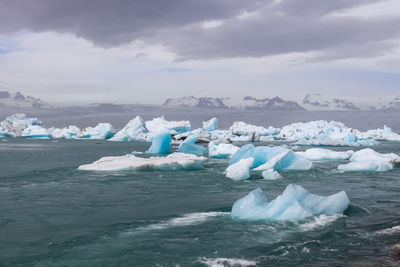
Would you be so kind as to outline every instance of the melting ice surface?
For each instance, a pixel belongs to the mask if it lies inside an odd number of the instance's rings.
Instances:
[[[115,133],[115,130],[113,126],[109,123],[100,123],[94,127],[88,127],[82,130],[80,134],[78,136],[79,138],[92,139],[108,139],[112,137]]]
[[[136,157],[135,155],[129,154],[122,156],[114,156],[104,157],[90,164],[82,165],[78,167],[79,170],[98,171],[117,171],[122,170],[145,169],[173,170],[177,170],[200,169],[203,167],[203,162],[206,158],[202,157],[198,157],[194,155],[181,153],[174,153],[164,157],[152,157],[148,158]]]
[[[112,141],[146,141],[147,139],[147,135],[149,131],[146,126],[144,121],[140,116],[136,116],[135,118],[131,120],[120,130],[109,140]]]
[[[354,152],[353,150],[343,151],[336,151],[320,148],[312,148],[302,152],[296,152],[296,154],[300,155],[311,161],[333,160],[346,160],[350,158],[353,154]]]
[[[166,129],[162,130],[159,131],[152,139],[152,143],[148,151],[148,153],[155,154],[167,154],[170,152],[170,148],[171,138],[170,131]]]
[[[347,208],[350,202],[348,196],[344,191],[325,197],[313,194],[309,192],[299,185],[289,184],[286,188],[284,192],[275,199],[269,202],[263,191],[259,188],[252,191],[245,196],[234,203],[231,212],[231,216],[236,219],[251,220],[301,220],[310,216],[323,214],[326,215],[342,214]]]
[[[178,149],[178,152],[184,153],[198,155],[196,156],[201,156],[205,155],[208,151],[207,150],[204,146],[194,144],[198,141],[199,138],[198,135],[192,135],[185,139],[180,145]]]
[[[209,143],[208,148],[209,157],[212,158],[229,158],[233,156],[239,149],[240,148],[236,146],[231,144],[226,144],[213,141]]]

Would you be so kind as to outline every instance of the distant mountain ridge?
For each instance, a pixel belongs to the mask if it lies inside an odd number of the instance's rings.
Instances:
[[[0,105],[3,105],[11,107],[25,108],[46,109],[51,107],[49,104],[43,101],[39,98],[36,98],[31,96],[23,95],[22,93],[18,92],[14,93],[7,91],[0,91]]]
[[[230,99],[228,98],[222,98],[206,97],[202,97],[198,98],[193,96],[189,96],[187,97],[171,98],[167,99],[163,105],[165,106],[178,107],[185,107],[206,108],[228,108],[228,107],[224,102],[224,101]]]
[[[266,110],[287,111],[296,111],[305,110],[305,108],[301,107],[297,102],[285,100],[279,97],[269,98],[259,99],[249,96],[247,96],[243,98],[244,108],[248,110]]]

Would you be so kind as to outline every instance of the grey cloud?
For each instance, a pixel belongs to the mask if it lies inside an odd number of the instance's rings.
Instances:
[[[6,33],[23,29],[38,31],[49,31],[68,32],[87,39],[100,46],[115,46],[139,39],[149,43],[166,45],[182,59],[196,59],[238,57],[257,57],[296,52],[319,52],[321,59],[332,59],[357,55],[362,57],[375,55],[392,47],[390,41],[399,37],[400,28],[396,27],[400,22],[400,17],[383,17],[365,18],[331,15],[338,12],[361,5],[378,2],[383,0],[285,0],[278,1],[270,0],[169,0],[134,1],[126,0],[16,0],[12,1],[0,0],[0,32]],[[204,29],[198,23],[206,20],[224,20],[224,25],[211,29]],[[244,11],[257,11],[258,15],[238,20],[237,15]],[[360,53],[353,53],[357,46],[363,46]]]

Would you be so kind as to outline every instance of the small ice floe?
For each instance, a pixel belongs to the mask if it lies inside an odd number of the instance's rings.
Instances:
[[[190,154],[178,153],[174,153],[164,157],[152,157],[148,158],[136,157],[135,155],[129,154],[122,156],[114,156],[104,157],[90,164],[82,165],[78,167],[79,170],[98,171],[119,171],[123,170],[146,169],[173,170],[184,170],[199,169],[203,168],[203,163],[206,158],[204,157],[200,157]]]
[[[267,180],[274,180],[281,179],[282,177],[278,172],[272,169],[267,169],[262,172],[262,177]]]
[[[309,160],[313,161],[334,160],[347,160],[354,154],[354,150],[340,151],[336,151],[320,148],[312,148],[302,152],[296,152],[296,154],[300,155]]]
[[[230,178],[234,180],[245,180],[251,177],[250,173],[250,169],[254,162],[254,158],[244,158],[233,164],[229,166],[226,170],[226,177]]]
[[[199,137],[198,135],[192,135],[185,139],[180,145],[178,149],[178,152],[189,154],[193,154],[198,156],[202,156],[206,154],[209,151],[203,146],[194,144],[198,141]]]
[[[387,171],[393,169],[393,164],[390,162],[399,158],[397,154],[392,153],[388,154],[382,154],[375,151],[369,148],[355,152],[350,159],[350,163],[344,164],[338,166],[338,170],[343,171],[378,171],[376,172]]]
[[[235,146],[231,144],[228,144],[216,142],[210,142],[208,146],[208,153],[210,158],[229,158],[239,150],[239,147]]]
[[[80,132],[77,137],[79,138],[88,139],[108,139],[112,137],[115,133],[115,128],[109,123],[99,123],[97,126],[93,127],[87,127]]]
[[[148,151],[147,152],[151,154],[166,154],[170,153],[170,148],[171,138],[170,131],[167,129],[161,129],[152,139],[152,143]]]
[[[245,196],[234,203],[231,212],[231,216],[236,219],[251,220],[299,220],[316,215],[322,214],[327,215],[342,214],[347,208],[350,202],[345,190],[326,197],[313,194],[309,192],[299,185],[289,184],[283,193],[275,199],[269,202],[263,191],[259,188],[252,191]]]

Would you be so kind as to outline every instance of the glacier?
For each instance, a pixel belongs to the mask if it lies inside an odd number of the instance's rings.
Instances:
[[[267,197],[260,187],[250,192],[245,196],[234,203],[231,212],[231,217],[235,219],[248,220],[269,220],[276,221],[297,220],[301,220],[314,215],[321,215],[319,214],[329,215],[342,214],[348,208],[350,201],[345,191],[341,191],[335,194],[325,197],[313,194],[304,189],[302,186],[294,184],[289,184],[286,188],[283,193],[268,203]]]
[[[154,154],[166,154],[170,153],[171,134],[169,129],[161,129],[152,139],[152,143],[147,153]]]
[[[307,159],[311,161],[336,160],[348,160],[354,154],[354,150],[340,151],[336,151],[320,148],[311,148],[301,152],[296,152],[296,154],[300,155]]]
[[[249,172],[251,167],[252,167],[254,160],[253,158],[244,158],[239,161],[229,166],[226,170],[226,177],[230,178],[234,180],[245,180],[251,177],[250,172]]]
[[[395,154],[396,153],[382,154],[377,152],[372,149],[368,148],[364,149],[358,151],[354,153],[350,159],[350,163],[346,164],[342,164],[337,167],[338,170],[343,171],[375,171],[379,172],[386,171],[393,169],[393,165],[391,162],[399,158],[399,155]]]
[[[111,138],[110,137],[109,141],[130,141],[143,142],[147,141],[149,130],[148,130],[144,121],[140,116],[136,116],[135,118],[131,120],[120,130]]]
[[[113,126],[109,123],[100,123],[94,127],[87,127],[80,132],[77,137],[79,138],[88,139],[107,139],[111,138],[115,134],[115,130]]]
[[[206,158],[193,155],[190,154],[178,153],[177,152],[164,157],[153,157],[147,158],[137,157],[133,154],[129,154],[122,156],[112,156],[104,157],[90,164],[82,165],[78,167],[79,170],[94,171],[120,171],[125,170],[146,169],[169,170],[186,170],[199,169],[203,168],[203,162]]]

